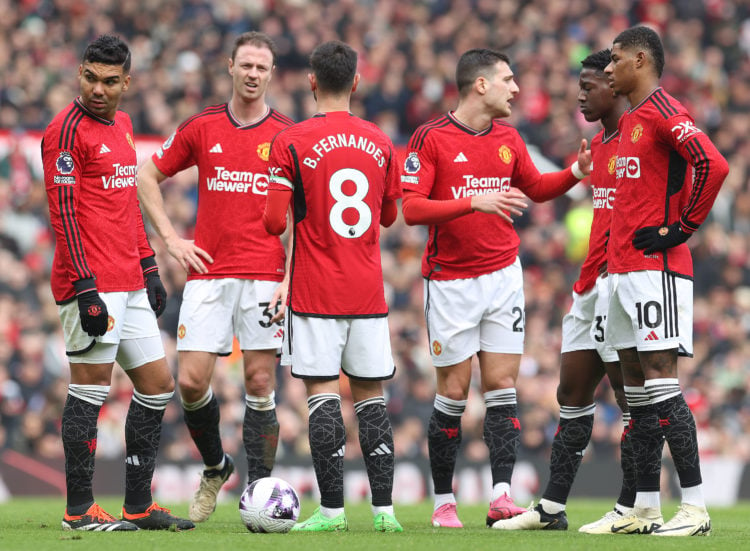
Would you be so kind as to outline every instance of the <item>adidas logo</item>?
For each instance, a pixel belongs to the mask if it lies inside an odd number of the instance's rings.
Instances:
[[[106,144],[102,144],[100,149],[98,153],[103,154],[111,152],[110,148],[107,147]]]
[[[369,456],[387,455],[392,454],[392,452],[385,443],[381,443],[378,447],[369,454]]]
[[[211,153],[223,153],[222,147],[221,147],[220,143],[216,143],[209,151]]]
[[[126,459],[126,464],[128,464],[136,466],[140,466],[140,462],[138,456],[136,455],[131,455],[133,456],[128,456]]]
[[[659,339],[655,332],[653,330],[646,336],[645,340],[650,341],[652,341],[659,340]]]
[[[282,338],[284,334],[284,332],[283,328],[281,328],[277,330],[278,331],[274,334],[274,338]]]
[[[331,457],[343,457],[345,452],[345,446],[343,446],[333,454],[332,455]]]
[[[464,162],[468,162],[468,160],[464,154],[462,153],[464,152],[459,152],[459,153],[455,158],[453,162],[455,163]]]

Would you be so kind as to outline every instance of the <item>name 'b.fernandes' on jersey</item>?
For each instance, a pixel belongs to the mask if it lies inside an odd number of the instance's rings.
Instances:
[[[331,112],[316,115],[279,133],[272,144],[270,162],[271,180],[268,189],[293,191],[294,237],[288,304],[294,314],[324,317],[379,317],[387,315],[388,309],[385,301],[379,239],[381,212],[384,201],[393,201],[401,196],[398,162],[390,139],[375,125],[346,112]]]
[[[592,167],[589,179],[592,190],[593,215],[589,238],[588,252],[581,269],[580,276],[572,288],[576,293],[583,294],[594,286],[599,275],[600,269],[607,259],[607,232],[610,228],[611,218],[615,195],[615,182],[617,151],[619,136],[618,131],[605,138],[603,129],[592,139],[590,148],[592,153]]]
[[[493,214],[471,212],[470,203],[472,196],[508,190],[512,187],[519,189],[534,201],[541,202],[557,197],[579,182],[570,169],[542,175],[536,168],[518,131],[498,118],[486,129],[479,131],[467,127],[449,113],[421,125],[411,137],[401,179],[404,191],[435,201],[457,200],[466,202],[466,214],[444,222],[429,225],[429,236],[422,262],[422,274],[426,279],[445,280],[470,278],[494,272],[513,264],[518,254],[519,238],[512,224]]]
[[[692,259],[688,245],[684,243],[665,251],[647,255],[633,246],[632,241],[635,231],[646,226],[665,226],[679,221],[682,231],[692,234],[706,219],[728,171],[728,164],[707,136],[697,127],[685,107],[658,87],[639,104],[625,112],[619,122],[620,139],[618,147],[616,169],[616,199],[612,215],[611,232],[608,250],[608,272],[615,273],[648,270],[666,271],[689,277],[693,275]]]
[[[121,292],[141,289],[145,286],[139,259],[155,255],[147,239],[137,197],[136,177],[137,161],[131,120],[125,112],[117,111],[112,121],[100,117],[86,109],[77,98],[58,114],[46,128],[41,144],[45,183],[52,227],[56,238],[56,244],[51,274],[52,293],[57,304],[67,302],[75,297],[74,281],[94,277],[98,292]]]
[[[282,281],[285,270],[285,254],[280,238],[267,234],[262,223],[268,184],[268,158],[272,139],[278,132],[292,124],[290,119],[271,108],[262,119],[255,123],[243,125],[232,114],[227,103],[208,107],[180,125],[152,157],[155,166],[168,177],[192,166],[198,167],[198,206],[196,215],[195,244],[209,253],[214,260],[208,267],[208,274],[199,274],[191,270],[187,279],[237,278]]]

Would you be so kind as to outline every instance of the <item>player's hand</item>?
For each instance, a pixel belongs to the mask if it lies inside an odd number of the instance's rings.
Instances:
[[[577,160],[579,169],[584,175],[589,175],[591,171],[592,159],[592,154],[590,149],[587,149],[587,140],[582,138],[578,153]]]
[[[145,286],[149,303],[157,318],[164,312],[167,302],[167,292],[160,278],[157,265],[154,256],[143,258],[140,261],[143,272]]]
[[[165,242],[169,254],[176,259],[185,271],[189,272],[191,267],[194,272],[201,274],[205,274],[209,271],[204,263],[204,260],[213,264],[213,259],[206,251],[195,245],[194,241],[182,239],[177,237]]]
[[[276,310],[270,321],[272,323],[277,323],[284,319],[285,315],[288,292],[289,280],[287,276],[275,289],[270,301],[270,304],[276,306]]]
[[[511,188],[507,191],[493,192],[488,194],[472,196],[471,203],[472,210],[497,215],[511,224],[514,222],[512,216],[519,216],[523,214],[523,210],[529,206],[525,201],[526,197],[521,191],[516,188]]]
[[[95,285],[94,278],[87,278],[74,282],[74,287],[76,291],[82,329],[91,337],[97,337],[105,334],[108,327],[108,313],[106,305],[100,297]]]
[[[651,254],[655,252],[666,250],[684,243],[689,238],[690,234],[683,232],[679,221],[666,226],[648,226],[636,230],[632,243],[636,249],[644,250],[644,254]]]

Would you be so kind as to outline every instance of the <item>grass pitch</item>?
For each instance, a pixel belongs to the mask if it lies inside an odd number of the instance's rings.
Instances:
[[[549,531],[513,532],[490,530],[485,527],[486,506],[459,506],[459,515],[465,526],[463,530],[433,528],[429,521],[432,509],[430,501],[412,506],[396,506],[396,515],[406,531],[401,534],[383,534],[373,532],[369,504],[364,503],[346,507],[350,532],[323,534],[252,534],[241,524],[235,502],[221,503],[210,520],[197,526],[194,531],[177,533],[173,532],[95,533],[62,531],[60,523],[64,510],[64,498],[18,498],[0,505],[0,549],[41,551],[49,549],[113,551],[187,551],[192,550],[211,551],[253,549],[319,551],[342,549],[347,551],[374,550],[435,550],[438,545],[441,551],[476,551],[493,549],[574,551],[592,549],[597,551],[616,550],[706,550],[742,549],[750,545],[750,501],[730,508],[710,508],[713,530],[711,537],[679,538],[661,538],[633,535],[612,535],[596,536],[577,533],[578,527],[599,517],[612,506],[612,501],[572,499],[566,507],[570,524],[568,532]],[[113,514],[118,515],[121,507],[120,499],[106,498],[99,500],[100,505]],[[665,503],[662,508],[666,521],[676,511],[677,503]],[[316,506],[310,502],[303,502],[301,518],[307,518]],[[187,504],[172,505],[173,514],[187,515]]]

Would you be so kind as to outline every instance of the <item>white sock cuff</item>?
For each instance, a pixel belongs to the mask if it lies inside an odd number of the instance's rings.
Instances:
[[[652,403],[659,403],[674,397],[681,395],[681,391],[678,379],[676,378],[660,378],[656,379],[646,380],[644,386],[646,392],[649,396]]]
[[[436,394],[434,402],[434,408],[439,411],[447,415],[455,417],[461,417],[467,405],[467,400],[455,400]]]
[[[353,404],[354,406],[355,414],[359,414],[365,407],[372,405],[380,405],[384,407],[386,406],[386,404],[384,396],[377,396],[372,398],[366,399]]]
[[[517,394],[515,388],[507,388],[505,389],[499,389],[488,391],[483,394],[485,405],[487,408],[491,407],[507,405],[517,405]]]
[[[68,385],[68,393],[77,398],[97,406],[102,406],[106,398],[111,387],[108,385],[90,385],[72,384],[72,383]]]
[[[134,390],[132,400],[150,409],[157,410],[165,410],[168,404],[174,395],[174,391],[167,393],[152,395],[145,395],[140,393],[136,390]]]
[[[338,401],[340,407],[341,398],[339,394],[333,393],[322,393],[320,394],[313,395],[307,398],[309,414],[311,414],[323,404],[327,401],[332,400]]]
[[[624,390],[626,397],[627,403],[629,407],[643,407],[649,405],[651,401],[643,386],[624,386]]]
[[[184,410],[190,411],[194,411],[199,409],[207,405],[213,397],[213,391],[210,385],[205,395],[195,402],[189,403],[182,400],[182,406]]]
[[[595,404],[590,404],[590,405],[581,407],[571,406],[560,406],[560,419],[571,419],[578,418],[586,416],[593,416],[595,412]]]
[[[246,394],[245,399],[246,406],[250,409],[258,411],[268,411],[273,409],[276,407],[275,400],[275,391],[272,391],[270,395],[266,396],[253,396]]]

